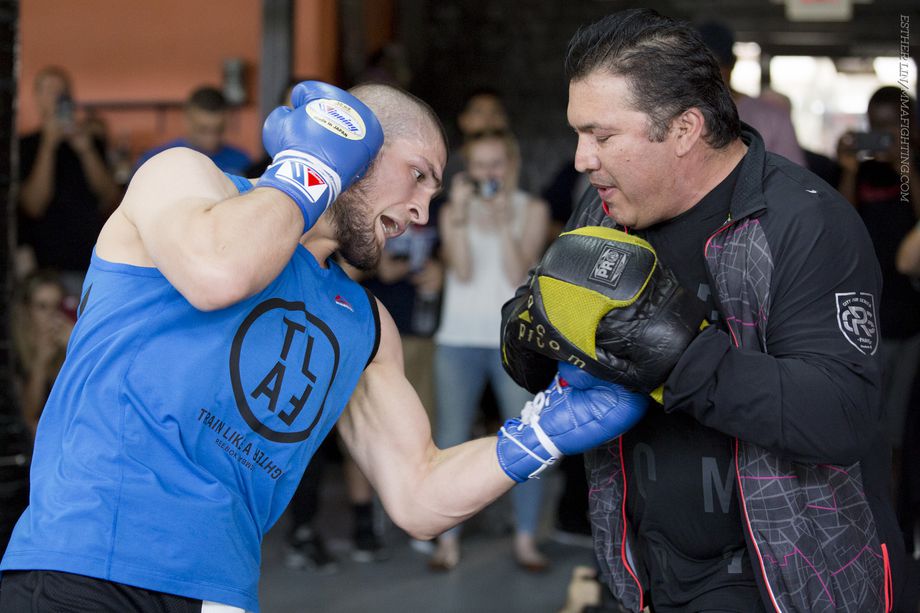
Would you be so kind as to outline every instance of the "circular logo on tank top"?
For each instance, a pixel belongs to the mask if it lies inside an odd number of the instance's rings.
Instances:
[[[293,443],[307,439],[321,419],[330,387],[338,367],[340,355],[339,343],[329,327],[322,321],[306,310],[304,302],[291,302],[275,298],[261,303],[253,309],[240,326],[233,341],[230,358],[231,381],[238,410],[253,431],[269,440],[282,443]]]

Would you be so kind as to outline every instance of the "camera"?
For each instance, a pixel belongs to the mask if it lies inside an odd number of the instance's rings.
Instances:
[[[867,132],[857,132],[853,134],[853,149],[858,152],[875,153],[881,153],[889,151],[894,141],[893,135],[887,132],[873,131]]]
[[[69,94],[65,93],[58,98],[55,111],[58,119],[63,125],[71,125],[74,120],[74,115],[75,105],[73,100]]]
[[[496,195],[501,188],[501,182],[496,179],[488,179],[488,180],[476,182],[476,191],[479,196],[484,199],[490,199]]]

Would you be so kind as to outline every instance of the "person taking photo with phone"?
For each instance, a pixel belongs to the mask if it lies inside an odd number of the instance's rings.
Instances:
[[[114,208],[120,195],[120,189],[106,163],[106,143],[102,135],[95,133],[92,123],[76,111],[69,75],[59,67],[49,66],[40,70],[35,78],[34,97],[41,123],[41,128],[20,138],[20,173],[21,187],[19,201],[20,241],[31,248],[38,268],[53,268],[59,271],[68,294],[78,295],[96,238],[107,216]]]
[[[502,371],[499,346],[502,303],[511,297],[544,250],[550,210],[545,202],[517,188],[520,158],[517,142],[508,131],[488,131],[469,135],[461,149],[466,168],[452,178],[448,199],[439,214],[443,261],[446,272],[440,327],[436,335],[435,376],[437,407],[436,440],[439,445],[453,445],[470,439],[480,400],[487,381],[493,390],[503,419],[509,419],[529,394]],[[512,491],[515,520],[514,558],[526,570],[537,571],[546,568],[547,560],[536,547],[535,532],[538,524],[542,487],[541,480],[532,480]],[[459,528],[442,534],[429,565],[436,570],[450,570],[460,561]]]
[[[920,184],[917,167],[920,156],[920,136],[916,124],[916,102],[908,97],[907,106],[902,106],[902,90],[894,85],[879,88],[871,97],[867,109],[869,132],[845,132],[838,144],[838,160],[843,170],[840,191],[857,209],[870,234],[881,269],[884,290],[879,304],[881,339],[879,350],[882,362],[883,390],[882,403],[893,452],[893,484],[903,484],[911,468],[909,464],[901,461],[903,450],[917,443],[905,441],[904,427],[911,395],[920,362],[920,295],[910,276],[898,270],[898,248],[920,219],[920,196],[912,187]],[[914,520],[904,515],[900,520],[910,543]],[[904,488],[896,486],[895,498],[904,494]],[[902,108],[908,112],[902,116]]]

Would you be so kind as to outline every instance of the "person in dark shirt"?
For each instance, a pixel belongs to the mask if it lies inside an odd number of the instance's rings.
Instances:
[[[88,266],[92,249],[103,222],[116,203],[121,192],[105,162],[105,139],[91,130],[90,123],[76,113],[69,76],[63,69],[52,66],[40,70],[35,79],[35,97],[41,121],[40,129],[22,136],[19,143],[21,188],[19,202],[20,241],[31,247],[38,267],[59,269],[68,292],[79,295],[83,272]]]
[[[879,307],[881,328],[880,354],[882,362],[882,405],[894,454],[894,481],[899,499],[900,519],[907,543],[913,545],[914,529],[920,519],[915,503],[910,503],[920,468],[911,460],[919,441],[911,434],[917,427],[906,427],[917,410],[917,397],[913,398],[920,360],[920,294],[915,276],[907,266],[904,273],[898,267],[899,251],[907,238],[917,225],[920,201],[912,187],[918,184],[917,164],[920,160],[920,136],[916,128],[916,102],[898,87],[888,86],[879,89],[871,96],[866,110],[870,132],[860,138],[854,133],[846,133],[840,139],[838,154],[843,173],[841,189],[855,207],[869,232],[882,272],[883,290]]]
[[[693,611],[860,611],[893,609],[904,587],[904,550],[889,494],[890,450],[879,405],[878,310],[881,280],[871,242],[855,211],[833,188],[801,166],[767,151],[762,136],[742,121],[715,59],[693,27],[645,8],[617,12],[579,30],[569,43],[565,65],[569,86],[568,120],[578,137],[574,164],[592,183],[565,228],[616,227],[647,240],[686,292],[704,302],[709,324],[690,342],[663,383],[663,396],[631,430],[585,454],[590,493],[589,505],[600,577],[624,611],[666,613]],[[597,360],[628,377],[627,355],[609,358],[598,349]],[[526,353],[507,360],[524,360],[533,373],[540,364]],[[616,333],[615,315],[604,324]]]
[[[188,147],[206,155],[224,172],[241,175],[248,170],[252,162],[245,152],[224,142],[224,135],[228,118],[229,106],[222,93],[216,88],[204,86],[193,91],[186,102],[184,115],[186,128],[185,136],[171,141],[143,153],[138,160],[135,169],[160,152],[173,147]]]

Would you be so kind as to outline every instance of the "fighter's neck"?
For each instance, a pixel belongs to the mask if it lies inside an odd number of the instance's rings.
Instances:
[[[302,236],[300,242],[313,256],[323,269],[329,265],[327,261],[338,248],[339,244],[334,233],[324,214],[309,231]]]

